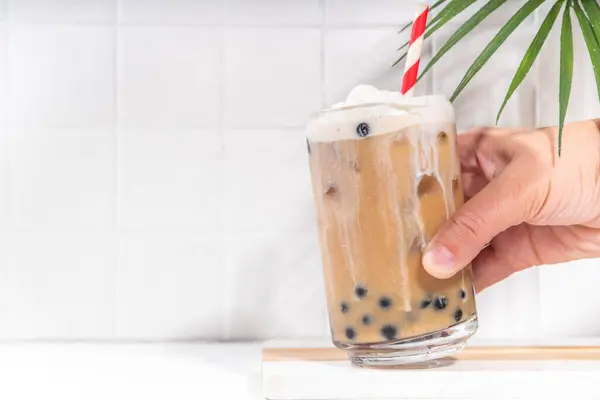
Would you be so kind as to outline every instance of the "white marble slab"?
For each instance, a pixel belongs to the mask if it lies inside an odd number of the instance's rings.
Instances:
[[[446,366],[433,369],[414,369],[378,370],[357,368],[344,361],[274,361],[262,362],[262,390],[265,397],[272,400],[314,400],[405,399],[587,399],[600,399],[596,381],[600,374],[600,361],[555,361],[457,361]],[[594,339],[483,341],[472,340],[471,345],[490,346],[531,346],[595,346],[600,344],[600,339]],[[264,347],[315,347],[318,341],[301,342],[282,342],[266,343]]]
[[[258,400],[263,398],[260,392],[260,345],[250,343],[238,344],[193,343],[181,344],[170,343],[122,344],[100,343],[0,343],[0,400],[93,400],[120,399],[137,400]]]

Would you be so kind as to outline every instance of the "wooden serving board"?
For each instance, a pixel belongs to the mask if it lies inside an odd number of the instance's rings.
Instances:
[[[596,346],[509,346],[505,347],[491,346],[474,346],[466,348],[448,359],[455,361],[477,360],[481,361],[508,360],[523,360],[527,361],[540,360],[593,360],[600,361],[600,347]],[[347,361],[347,356],[345,352],[336,348],[291,348],[264,348],[262,354],[262,362],[302,361],[307,362],[311,361],[332,362]],[[405,368],[410,369],[410,365]]]
[[[346,353],[325,343],[296,342],[278,343],[265,343],[262,354],[262,386],[264,398],[277,400],[437,399],[600,399],[600,387],[596,383],[600,378],[600,342],[596,339],[565,342],[543,343],[494,343],[476,342],[454,356],[443,360],[441,367],[428,368],[405,366],[393,369],[372,369],[355,367],[349,364]]]

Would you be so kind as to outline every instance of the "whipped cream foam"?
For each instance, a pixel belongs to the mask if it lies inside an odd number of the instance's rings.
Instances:
[[[319,113],[309,123],[307,127],[307,137],[309,141],[322,142],[345,140],[358,140],[389,133],[412,126],[418,125],[432,127],[431,131],[437,133],[446,129],[449,124],[454,124],[455,119],[454,110],[450,102],[443,96],[439,95],[416,97],[407,97],[398,92],[384,91],[369,85],[359,85],[352,90],[344,102],[333,104],[330,108]]]

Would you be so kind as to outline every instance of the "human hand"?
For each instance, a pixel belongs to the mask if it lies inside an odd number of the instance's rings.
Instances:
[[[423,258],[424,267],[432,275],[439,278],[449,278],[472,262],[475,288],[478,292],[516,272],[532,266],[554,264],[578,259],[600,257],[600,120],[568,124],[564,129],[561,158],[557,156],[558,128],[546,128],[532,131],[492,128],[480,128],[458,136],[458,146],[462,169],[462,179],[466,202],[440,229],[429,244]]]

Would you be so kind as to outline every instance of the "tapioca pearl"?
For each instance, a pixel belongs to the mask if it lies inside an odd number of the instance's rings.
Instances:
[[[417,193],[419,197],[423,197],[435,190],[438,183],[436,178],[430,175],[423,175],[421,178],[417,187]]]
[[[369,135],[370,133],[370,127],[367,123],[363,122],[361,123],[359,123],[356,128],[356,132],[359,137],[363,138]]]
[[[379,305],[382,309],[386,310],[390,308],[392,304],[392,300],[388,297],[384,296],[379,299]]]
[[[457,309],[454,314],[454,318],[456,322],[460,322],[463,316],[463,311],[461,309]]]
[[[436,298],[433,303],[435,309],[438,310],[442,310],[446,308],[448,304],[448,299],[444,296],[440,296]]]
[[[430,306],[433,301],[434,300],[430,297],[426,297],[428,298],[423,299],[420,304],[420,308],[423,309],[424,309]]]
[[[366,326],[367,326],[371,325],[372,321],[372,317],[368,314],[365,314],[361,319],[362,323]]]
[[[350,340],[352,340],[356,337],[356,333],[354,329],[352,328],[346,328],[345,333],[346,337]]]
[[[459,294],[461,299],[466,299],[467,295],[466,291],[463,289],[461,289]]]
[[[381,328],[380,332],[383,337],[387,340],[391,340],[396,339],[397,332],[397,328],[393,325],[386,325]]]
[[[348,313],[348,312],[350,308],[349,304],[345,302],[342,302],[340,306],[340,311],[345,314]]]
[[[438,141],[443,142],[447,141],[448,137],[448,136],[445,132],[441,132],[437,135]]]
[[[367,296],[368,290],[366,287],[360,285],[355,288],[355,294],[357,298],[362,299]]]

